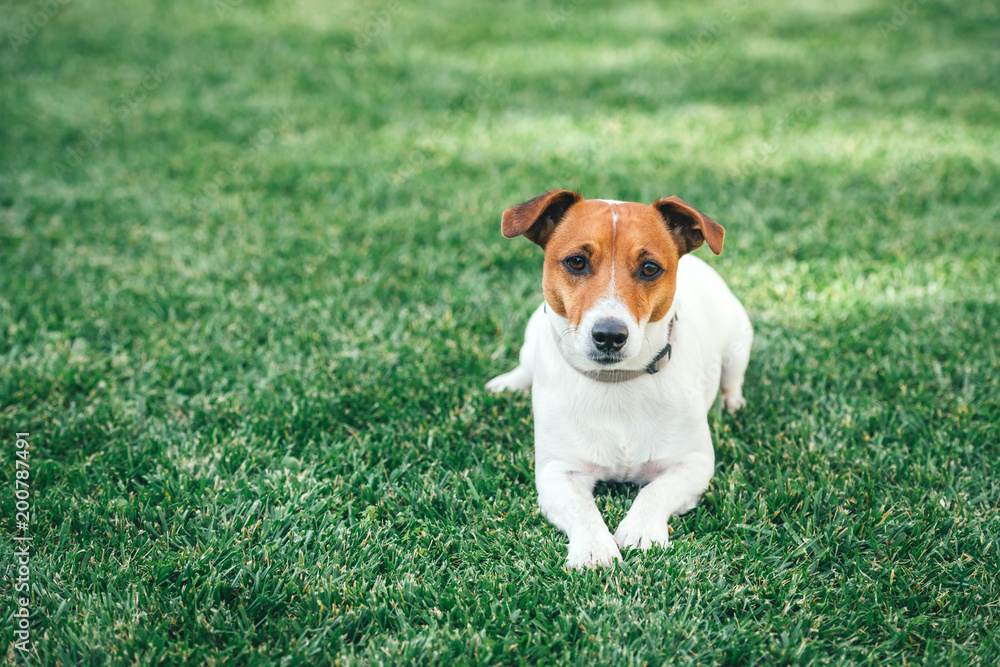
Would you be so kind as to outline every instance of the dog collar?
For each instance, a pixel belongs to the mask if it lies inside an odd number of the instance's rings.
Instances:
[[[617,383],[629,381],[645,375],[651,375],[656,373],[666,366],[671,357],[675,331],[675,325],[678,318],[676,313],[669,324],[668,341],[666,345],[651,361],[645,368],[636,370],[620,370],[616,369],[602,370],[584,370],[575,366],[563,353],[559,344],[559,337],[553,329],[553,333],[556,337],[556,346],[560,354],[571,367],[579,373],[595,381],[606,383]]]

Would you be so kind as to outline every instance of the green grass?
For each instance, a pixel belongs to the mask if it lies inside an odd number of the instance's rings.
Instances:
[[[2,527],[14,534],[14,433],[31,431],[32,661],[39,664],[645,664],[994,664],[1000,649],[1000,276],[1000,63],[998,2],[698,3],[509,3],[476,7],[463,3],[103,2],[80,0],[68,4],[3,2],[0,12],[0,413]],[[727,226],[726,251],[710,260],[746,304],[758,332],[747,382],[748,407],[734,417],[711,414],[718,470],[699,509],[674,521],[671,548],[635,554],[611,571],[566,572],[564,538],[535,508],[529,399],[483,392],[484,380],[514,364],[527,316],[540,299],[540,251],[499,237],[499,214],[509,206],[556,187],[578,188],[585,196],[643,201],[676,193]],[[611,526],[624,517],[636,488],[608,485],[598,503]],[[13,592],[3,586],[4,639],[12,638]],[[10,538],[0,549],[5,581],[17,570]],[[31,16],[45,24],[20,39]]]

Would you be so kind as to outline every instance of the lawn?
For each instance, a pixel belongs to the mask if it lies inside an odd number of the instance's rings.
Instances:
[[[45,665],[262,664],[995,664],[1000,651],[1000,8],[996,1],[609,3],[557,0],[540,3],[172,1],[0,1],[0,466],[5,658]],[[528,313],[540,302],[541,251],[523,239],[504,241],[498,228],[502,210],[554,187],[640,203],[677,194],[727,227],[723,256],[699,250],[747,306],[757,333],[740,414],[711,413],[717,474],[698,509],[672,521],[671,547],[630,553],[610,571],[566,571],[564,536],[535,509],[530,398],[486,393],[483,382],[514,365]],[[17,649],[17,578],[23,557],[29,562],[29,651]],[[601,486],[597,503],[611,526],[624,517],[636,488]],[[17,461],[28,474],[29,530],[16,528]],[[29,433],[27,455],[17,458],[16,433]]]

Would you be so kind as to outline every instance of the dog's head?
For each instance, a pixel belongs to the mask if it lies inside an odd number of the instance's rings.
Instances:
[[[716,255],[722,251],[724,228],[677,197],[661,198],[650,205],[600,200],[584,200],[578,193],[555,189],[503,212],[502,233],[507,239],[523,235],[544,249],[543,293],[550,309],[567,324],[562,344],[590,363],[591,368],[606,368],[635,359],[642,353],[647,324],[662,321],[670,311],[676,287],[676,275],[679,258],[706,242]]]

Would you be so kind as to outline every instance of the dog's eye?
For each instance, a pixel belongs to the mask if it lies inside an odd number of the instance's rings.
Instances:
[[[583,272],[587,266],[587,262],[586,258],[580,255],[572,255],[563,260],[563,262],[572,272],[577,273]]]
[[[640,273],[643,278],[653,278],[657,276],[662,272],[662,268],[654,262],[650,261],[645,261],[640,268]]]

